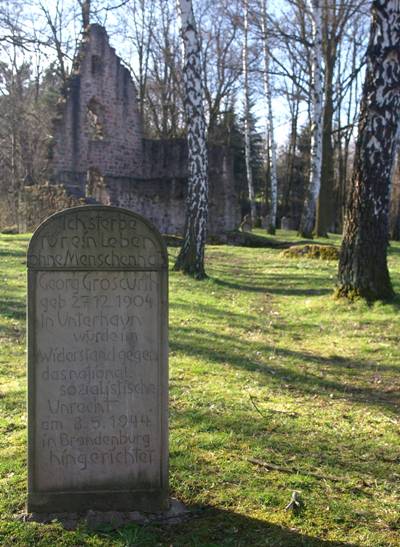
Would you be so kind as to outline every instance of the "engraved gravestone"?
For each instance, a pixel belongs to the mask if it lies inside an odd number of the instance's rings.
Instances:
[[[34,233],[28,249],[28,383],[29,463],[28,512],[62,512],[87,510],[142,511],[155,512],[166,508],[168,499],[167,362],[167,251],[160,235],[147,220],[129,211],[106,206],[84,206],[66,210],[49,217]]]

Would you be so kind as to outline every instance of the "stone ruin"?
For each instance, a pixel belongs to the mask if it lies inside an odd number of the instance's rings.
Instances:
[[[106,31],[101,25],[93,24],[86,31],[73,72],[59,102],[50,149],[49,182],[45,185],[26,187],[21,205],[26,230],[31,230],[52,212],[63,208],[86,203],[94,203],[123,207],[145,216],[164,234],[183,234],[185,220],[187,179],[187,146],[185,140],[153,140],[144,138],[142,119],[140,115],[136,89],[130,73],[110,45]],[[239,192],[234,178],[233,157],[228,147],[209,146],[209,234],[215,234],[236,229],[240,222]]]

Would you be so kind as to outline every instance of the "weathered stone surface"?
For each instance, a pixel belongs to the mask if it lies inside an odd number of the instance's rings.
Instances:
[[[28,251],[28,277],[29,474],[28,512],[54,512],[92,510],[129,511],[137,510],[156,511],[166,508],[168,483],[167,470],[168,449],[167,442],[167,254],[161,236],[145,219],[128,211],[104,206],[86,206],[66,210],[51,217],[40,226],[33,236]]]

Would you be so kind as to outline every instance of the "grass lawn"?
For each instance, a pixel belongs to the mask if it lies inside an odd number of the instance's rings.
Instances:
[[[66,531],[57,523],[43,525],[18,521],[15,514],[23,512],[26,494],[25,267],[25,251],[30,236],[0,236],[0,545],[34,546],[171,546],[317,546],[321,545],[400,546],[399,482],[400,476],[399,396],[400,390],[400,299],[388,304],[349,303],[332,299],[337,263],[281,257],[281,250],[215,246],[207,247],[207,281],[197,282],[171,271],[170,283],[170,494],[196,509],[196,517],[188,522],[168,527],[139,527],[131,525],[119,530],[91,532],[82,526],[75,531]],[[395,288],[400,295],[400,244],[391,245],[389,263]],[[297,514],[285,509],[294,491],[298,491],[303,504]],[[276,240],[294,239],[294,235],[278,231]],[[273,466],[268,470],[248,460],[257,459]],[[178,251],[171,247],[171,262]]]

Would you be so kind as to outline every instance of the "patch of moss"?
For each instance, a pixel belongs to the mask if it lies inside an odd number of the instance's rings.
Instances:
[[[294,245],[282,252],[281,255],[287,258],[306,258],[326,260],[339,260],[339,249],[331,245],[305,244],[307,245]]]
[[[352,302],[363,299],[369,303],[379,300],[384,301],[391,301],[395,296],[391,285],[387,286],[382,285],[378,290],[374,290],[368,287],[361,287],[357,288],[349,285],[344,285],[336,288],[334,295],[335,299],[345,298]]]

